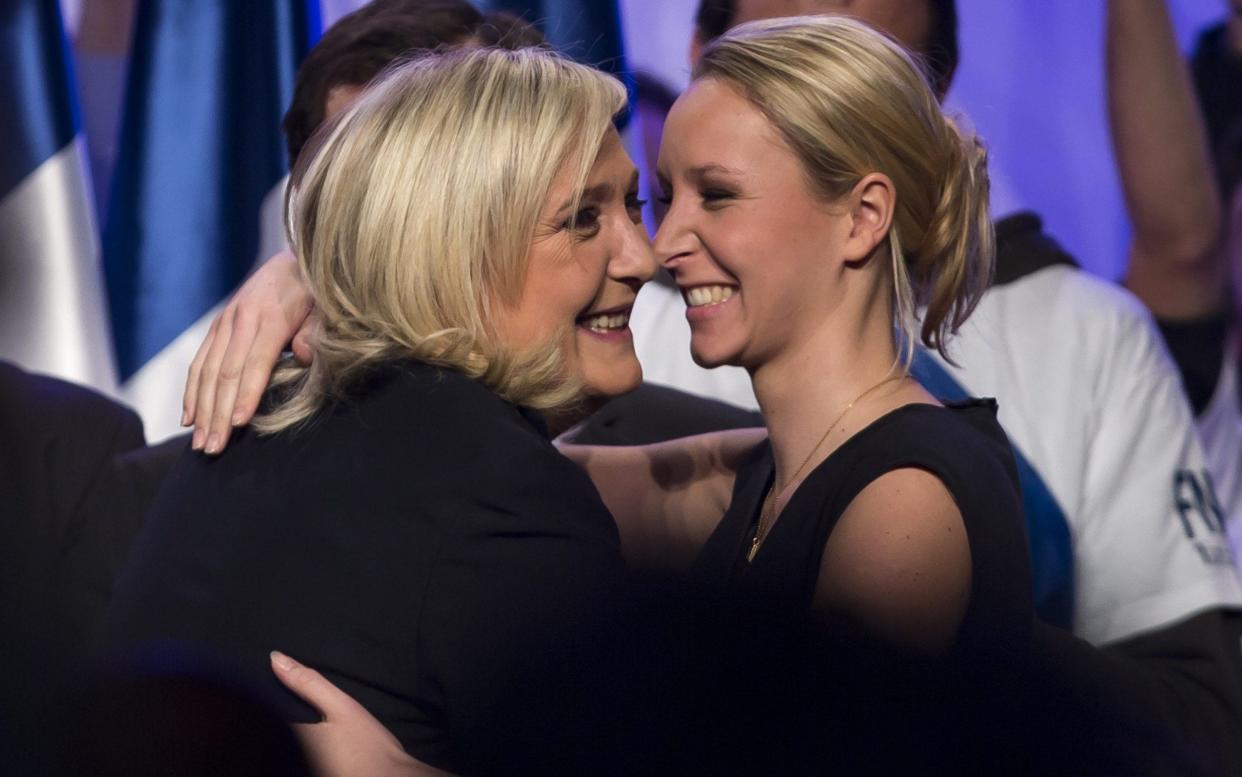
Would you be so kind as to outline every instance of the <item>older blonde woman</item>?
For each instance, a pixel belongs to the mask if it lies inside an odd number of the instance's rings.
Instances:
[[[789,655],[778,648],[781,627],[792,622],[833,624],[885,651],[963,660],[982,670],[1021,656],[1029,638],[1032,617],[1025,545],[1012,458],[990,402],[944,407],[905,372],[915,343],[944,350],[990,280],[992,255],[985,157],[977,142],[946,118],[918,67],[898,45],[858,23],[838,18],[795,18],[743,25],[709,46],[666,124],[658,172],[670,208],[655,240],[656,253],[686,298],[692,356],[701,366],[738,365],[749,370],[771,437],[739,462],[735,434],[638,449],[573,451],[600,489],[632,557],[689,567],[705,589],[722,592],[727,634],[712,644],[733,646],[707,708],[731,710],[710,728],[722,756],[788,759],[840,747],[839,755],[876,755],[865,747],[798,730],[809,718],[778,715],[783,690],[821,710],[867,695],[838,663],[827,670],[838,686],[783,686]],[[867,768],[866,763],[841,762],[841,769]],[[763,699],[754,708],[736,700]]]
[[[274,682],[268,652],[278,646],[314,666],[362,702],[412,754],[450,770],[516,772],[579,762],[609,677],[594,661],[607,640],[604,620],[622,570],[616,527],[586,476],[552,447],[541,415],[572,411],[586,396],[625,391],[642,378],[625,325],[629,305],[655,268],[641,223],[634,170],[610,122],[626,98],[616,80],[543,51],[471,50],[419,59],[392,72],[324,134],[297,172],[289,204],[292,243],[321,319],[311,367],[281,367],[257,422],[237,435],[228,454],[212,460],[189,452],[175,466],[134,549],[109,615],[109,639],[119,652],[185,651],[265,688],[294,721],[318,717]]]

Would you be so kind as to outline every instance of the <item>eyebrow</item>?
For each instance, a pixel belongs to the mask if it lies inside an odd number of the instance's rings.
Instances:
[[[700,177],[712,173],[722,173],[727,175],[742,176],[742,172],[736,169],[727,167],[720,164],[713,163],[694,167],[688,171],[690,175]]]
[[[746,177],[742,171],[716,163],[710,163],[690,168],[687,172],[687,177],[696,178],[701,178],[711,174],[722,174],[737,177]],[[671,180],[666,172],[656,169],[656,180],[662,190],[667,190],[667,185]]]
[[[571,208],[576,198],[581,201],[595,201],[606,199],[612,192],[613,188],[610,183],[601,183],[583,190],[579,199],[572,195],[563,202],[557,210],[558,215],[559,214]]]
[[[611,183],[605,182],[588,188],[581,193],[580,202],[606,200],[613,194],[613,187]],[[633,169],[627,186],[627,190],[638,187],[639,173],[637,169]],[[556,212],[558,216],[567,210],[573,205],[575,197],[571,195],[559,207]]]

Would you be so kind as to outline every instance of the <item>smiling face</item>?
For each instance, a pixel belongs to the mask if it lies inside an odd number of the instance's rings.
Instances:
[[[655,239],[656,255],[673,276],[686,301],[694,361],[705,367],[732,364],[754,369],[823,326],[826,312],[838,306],[849,287],[847,245],[852,228],[848,205],[829,203],[809,190],[802,165],[764,115],[730,86],[710,78],[694,82],[675,104],[667,120],[659,163],[660,185],[671,206]]]
[[[521,290],[516,302],[499,311],[497,327],[503,340],[513,349],[533,348],[559,335],[568,370],[582,379],[587,397],[612,397],[635,389],[643,379],[628,323],[633,302],[640,287],[653,277],[656,267],[641,216],[642,203],[638,198],[638,175],[615,130],[608,129],[589,174],[575,212],[573,182],[569,165],[554,180],[539,217]]]

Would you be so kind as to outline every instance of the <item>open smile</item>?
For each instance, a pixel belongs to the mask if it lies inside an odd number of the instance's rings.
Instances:
[[[582,315],[576,321],[577,327],[596,337],[608,340],[628,339],[630,336],[629,323],[632,306],[628,305],[601,311],[592,311]]]
[[[681,289],[688,308],[695,308],[720,304],[732,298],[736,291],[736,287],[728,285],[704,285]]]
[[[732,307],[729,303],[737,298],[738,289],[736,286],[720,284],[708,284],[690,287],[682,287],[681,291],[687,306],[686,313],[687,320],[692,323],[709,319]]]

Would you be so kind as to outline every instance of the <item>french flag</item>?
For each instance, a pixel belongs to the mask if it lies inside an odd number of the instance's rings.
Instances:
[[[93,386],[107,392],[116,390],[116,374],[100,269],[99,243],[71,60],[57,0],[5,0],[0,5],[0,94],[7,116],[0,124],[0,356],[25,368]]]

